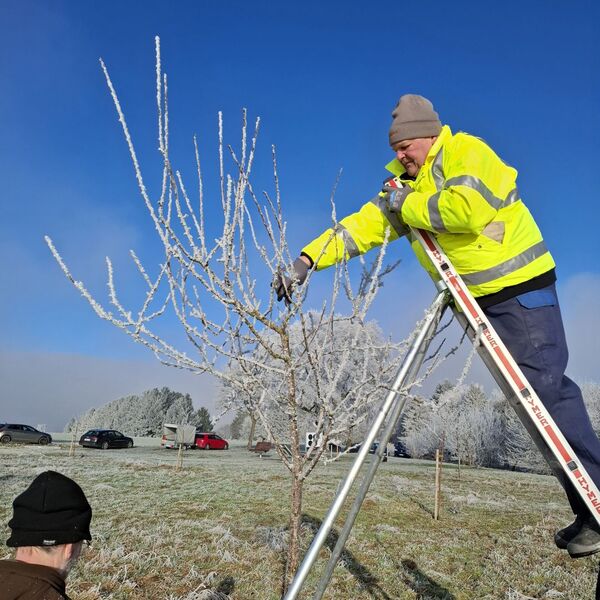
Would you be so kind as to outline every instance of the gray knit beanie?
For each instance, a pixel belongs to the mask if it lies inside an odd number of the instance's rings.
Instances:
[[[439,135],[442,127],[438,114],[434,109],[432,103],[427,99],[419,95],[407,94],[402,96],[394,109],[392,113],[393,120],[389,133],[389,142],[392,147],[399,142],[405,140],[410,139],[430,137]]]

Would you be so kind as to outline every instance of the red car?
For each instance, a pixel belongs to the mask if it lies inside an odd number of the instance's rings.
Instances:
[[[197,448],[209,450],[214,449],[220,449],[227,450],[229,446],[228,442],[215,433],[198,433],[198,431],[195,435],[195,445]]]

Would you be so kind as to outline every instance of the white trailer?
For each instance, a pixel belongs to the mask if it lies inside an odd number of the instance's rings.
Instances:
[[[194,425],[180,424],[163,424],[163,433],[161,441],[161,446],[165,448],[177,448],[181,446],[186,449],[194,446],[196,429]]]

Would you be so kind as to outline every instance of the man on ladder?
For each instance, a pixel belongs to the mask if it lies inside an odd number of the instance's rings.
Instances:
[[[408,226],[432,232],[457,271],[464,281],[596,485],[600,487],[600,443],[592,427],[578,386],[565,375],[568,353],[555,286],[555,263],[532,216],[520,197],[516,184],[517,171],[503,162],[485,142],[464,132],[453,134],[447,125],[442,126],[431,102],[421,96],[409,94],[401,97],[392,114],[389,143],[397,157],[385,167],[393,174],[394,188],[388,187],[357,211],[341,220],[334,231],[330,228],[306,246],[294,263],[289,276],[280,275],[274,284],[278,300],[290,301],[294,286],[304,283],[310,269],[321,270],[345,258],[351,258],[383,243],[387,232],[391,241],[409,233]],[[570,481],[563,477],[561,481],[575,517],[575,522],[555,533],[555,544],[575,558],[600,552],[600,528]],[[418,242],[411,239],[413,248],[423,266],[437,279],[438,275]]]

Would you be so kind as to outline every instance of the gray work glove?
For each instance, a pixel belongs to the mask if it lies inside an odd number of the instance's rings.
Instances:
[[[311,268],[303,259],[299,257],[293,263],[290,275],[280,272],[276,275],[273,284],[277,297],[278,302],[285,298],[285,302],[289,307],[294,287],[297,285],[302,285],[306,279]]]
[[[411,187],[405,185],[400,188],[387,188],[386,191],[388,191],[388,205],[391,212],[397,213],[401,213],[402,207],[407,197],[410,193],[414,191]]]

